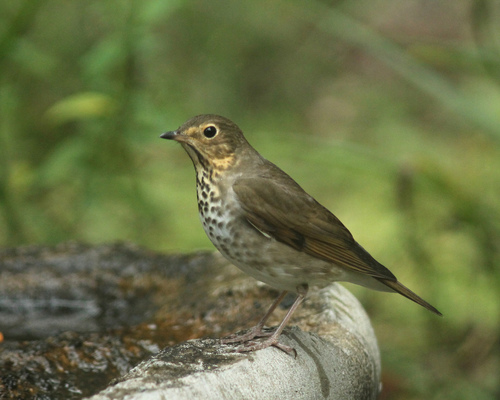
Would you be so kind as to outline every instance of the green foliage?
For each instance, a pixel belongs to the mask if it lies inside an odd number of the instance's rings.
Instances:
[[[157,250],[178,251],[212,247],[199,225],[195,201],[194,172],[181,147],[157,139],[162,131],[173,129],[193,115],[212,112],[227,116],[239,124],[257,149],[288,172],[350,228],[357,240],[406,283],[444,313],[442,320],[400,298],[351,287],[368,308],[381,344],[384,366],[384,399],[492,399],[498,397],[500,368],[500,267],[500,87],[499,6],[492,0],[461,0],[453,2],[417,2],[367,1],[333,2],[285,0],[244,2],[212,1],[88,1],[26,0],[0,3],[0,243],[5,246],[35,243],[55,243],[71,239],[92,242],[130,240]]]

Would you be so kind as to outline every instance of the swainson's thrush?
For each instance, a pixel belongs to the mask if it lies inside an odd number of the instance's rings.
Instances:
[[[222,339],[222,343],[242,343],[239,351],[253,351],[273,345],[287,352],[295,351],[277,340],[295,310],[304,299],[310,286],[324,287],[335,281],[346,281],[377,290],[399,293],[440,316],[439,311],[400,283],[392,273],[360,246],[339,219],[303,190],[295,181],[279,168],[265,159],[248,143],[239,127],[227,118],[215,115],[199,115],[189,120],[176,130],[164,133],[159,137],[178,141],[188,153],[195,167],[199,215],[206,233],[217,249],[231,262],[249,275],[282,291],[262,320],[245,335],[235,335]],[[262,330],[267,319],[283,299],[287,292],[297,293],[297,298],[278,327],[271,333]],[[264,341],[253,341],[254,337],[267,337]]]

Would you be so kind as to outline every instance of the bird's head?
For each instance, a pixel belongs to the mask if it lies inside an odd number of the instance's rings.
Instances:
[[[196,169],[211,169],[224,170],[233,166],[238,158],[239,153],[249,148],[253,150],[244,137],[242,132],[238,126],[227,118],[221,116],[209,114],[195,116],[187,121],[176,130],[163,133],[160,137],[166,139],[174,140],[180,143],[190,156]]]

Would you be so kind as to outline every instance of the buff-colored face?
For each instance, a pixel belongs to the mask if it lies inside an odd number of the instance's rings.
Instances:
[[[214,115],[200,115],[189,120],[175,131],[167,132],[160,137],[178,141],[188,153],[196,168],[211,166],[219,170],[224,170],[230,167],[234,163],[235,155],[239,146],[246,142],[239,127],[226,118]]]

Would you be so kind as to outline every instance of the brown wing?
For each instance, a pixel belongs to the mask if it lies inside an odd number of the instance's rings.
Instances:
[[[370,256],[353,238],[351,234],[338,218],[317,202],[286,174],[280,170],[271,177],[242,178],[236,181],[233,188],[246,214],[246,218],[254,227],[281,242],[313,256],[361,273],[385,280],[396,281],[394,275],[386,268]]]
[[[438,315],[442,315],[438,310],[400,283],[390,271],[378,262],[356,242],[345,226],[330,212],[318,203],[287,175],[270,163],[268,172],[256,178],[245,178],[239,180],[232,186],[245,212],[245,217],[255,228],[296,249],[354,271],[370,275],[388,287]]]

